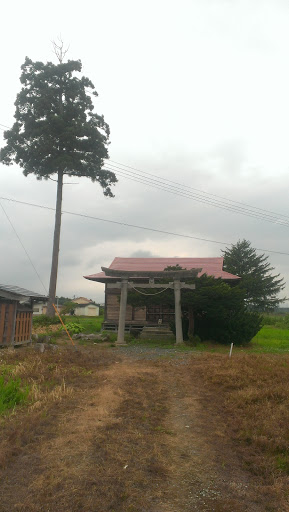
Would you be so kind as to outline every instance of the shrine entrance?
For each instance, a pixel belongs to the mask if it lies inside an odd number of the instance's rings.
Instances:
[[[107,288],[119,288],[121,291],[119,314],[118,335],[116,345],[126,345],[124,338],[128,288],[131,288],[144,295],[156,295],[168,289],[174,289],[175,305],[174,314],[175,318],[176,336],[176,344],[183,344],[181,301],[181,289],[195,289],[195,284],[187,284],[180,279],[190,279],[195,278],[202,269],[196,268],[190,270],[148,271],[129,271],[110,269],[102,266],[102,270],[106,276],[117,278],[119,281],[115,283],[108,283]],[[159,289],[152,293],[146,293],[141,289]],[[164,282],[155,283],[155,280]],[[149,281],[144,284],[143,281]],[[172,282],[168,281],[172,278]],[[151,314],[153,315],[157,312]]]
[[[152,323],[155,324],[159,322],[160,319],[162,324],[169,324],[174,321],[174,317],[175,313],[174,308],[171,307],[167,305],[160,305],[162,304],[158,305],[147,306],[146,311],[146,319],[148,323]]]

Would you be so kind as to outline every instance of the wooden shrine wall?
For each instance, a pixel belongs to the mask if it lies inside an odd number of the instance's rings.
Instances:
[[[119,300],[120,296],[120,289],[106,288],[106,302],[105,321],[109,321],[118,322],[119,318],[119,314],[120,304]],[[134,307],[130,305],[127,305],[126,312],[126,322],[145,323],[146,321],[146,307]]]

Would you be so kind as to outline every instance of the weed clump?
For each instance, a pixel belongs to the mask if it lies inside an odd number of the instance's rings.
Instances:
[[[61,323],[59,317],[57,316],[53,317],[49,317],[45,315],[39,315],[33,317],[33,326],[36,327],[40,327],[49,326],[53,324],[59,324]]]
[[[7,410],[13,408],[17,405],[25,402],[28,396],[29,390],[29,386],[21,387],[21,378],[10,378],[6,381],[3,375],[0,379],[0,414],[4,413]]]
[[[79,324],[81,323],[75,322],[69,322],[67,323],[66,324],[66,328],[70,334],[77,334],[81,333],[85,330],[84,327]],[[64,327],[61,327],[61,330],[64,330]]]

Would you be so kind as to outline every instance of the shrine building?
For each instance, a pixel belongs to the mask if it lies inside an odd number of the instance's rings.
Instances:
[[[144,292],[143,288],[149,288],[153,287],[164,288],[165,284],[150,284],[160,282],[160,272],[175,280],[179,278],[183,280],[185,276],[190,277],[199,277],[204,274],[222,279],[228,283],[234,283],[241,278],[223,270],[223,257],[201,258],[175,258],[128,258],[116,257],[113,261],[108,269],[93,275],[83,276],[87,279],[105,284],[105,307],[103,328],[106,330],[119,330],[121,281],[125,279],[129,288],[136,288]],[[161,323],[168,324],[174,319],[175,313],[175,308],[162,305],[158,305],[152,304],[151,306],[137,307],[127,304],[125,298],[125,330],[136,329],[140,329],[145,326]],[[163,272],[168,267],[178,266],[187,271],[178,270],[177,272]],[[185,285],[185,283],[179,283],[185,287],[194,287],[194,285]]]

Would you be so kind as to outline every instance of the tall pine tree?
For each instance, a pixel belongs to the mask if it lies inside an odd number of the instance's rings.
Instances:
[[[108,156],[109,127],[102,116],[93,112],[94,108],[91,96],[97,96],[92,82],[84,76],[77,76],[82,70],[81,60],[63,62],[63,46],[54,45],[59,59],[59,64],[38,62],[34,62],[27,57],[21,68],[22,72],[20,79],[23,86],[16,99],[15,123],[11,129],[4,132],[6,146],[0,151],[0,161],[7,165],[17,163],[23,170],[24,175],[35,174],[38,180],[47,179],[53,175],[57,176],[57,193],[54,238],[47,315],[54,316],[54,310],[52,305],[55,300],[61,223],[61,215],[63,180],[64,176],[88,177],[92,182],[98,182],[102,188],[104,195],[114,197],[110,186],[117,182],[115,173],[103,169],[104,161]]]
[[[251,247],[250,241],[245,240],[240,240],[234,245],[222,251],[224,258],[224,270],[233,274],[237,275],[242,278],[238,286],[246,291],[245,299],[247,306],[251,309],[262,311],[273,309],[286,300],[286,298],[281,298],[277,295],[284,289],[285,285],[284,279],[280,278],[280,274],[273,274],[274,268],[270,264],[266,255],[262,254],[258,255],[255,249]]]

